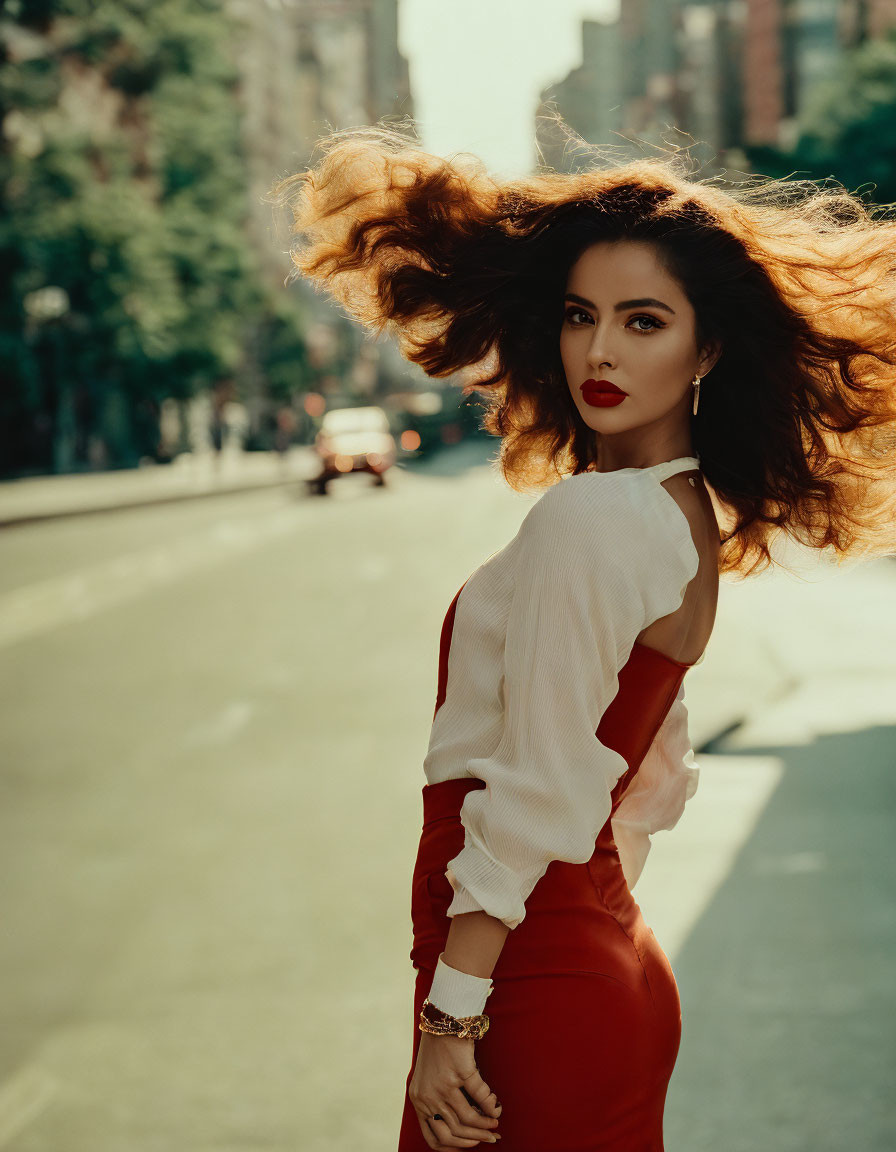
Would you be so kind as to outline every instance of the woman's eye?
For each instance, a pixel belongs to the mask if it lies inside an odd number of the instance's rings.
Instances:
[[[646,332],[665,327],[664,323],[651,315],[641,314],[631,318],[629,324],[637,325],[634,329],[639,332]],[[565,315],[567,320],[576,326],[593,323],[591,315],[587,312],[580,308],[573,307],[566,310]]]
[[[641,332],[645,332],[664,327],[663,322],[652,316],[644,314],[632,317],[632,322],[647,321],[651,327],[639,327],[634,330]]]

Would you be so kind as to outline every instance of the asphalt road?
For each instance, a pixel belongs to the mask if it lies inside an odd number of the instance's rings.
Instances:
[[[384,491],[347,477],[323,500],[284,488],[8,529],[0,577],[0,662],[3,753],[0,775],[0,1150],[15,1152],[288,1152],[387,1152],[394,1147],[412,1038],[409,885],[419,830],[421,769],[434,704],[438,632],[447,605],[470,571],[509,540],[531,501],[505,490],[485,467],[397,471]],[[635,895],[673,961],[683,1000],[684,1036],[667,1103],[667,1152],[889,1150],[896,1146],[889,1074],[894,1064],[893,949],[896,939],[893,861],[896,748],[896,563],[880,562],[803,581],[778,577],[724,590],[717,633],[689,697],[694,731],[727,708],[749,722],[699,756],[701,786],[676,830],[659,835]]]

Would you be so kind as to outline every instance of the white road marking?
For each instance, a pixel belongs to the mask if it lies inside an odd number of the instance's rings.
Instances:
[[[148,592],[171,583],[189,573],[217,563],[224,557],[246,552],[262,541],[294,531],[300,518],[297,510],[288,508],[251,522],[220,521],[205,532],[159,547],[127,554],[68,575],[47,579],[0,595],[0,647],[4,647],[68,623],[82,621],[110,607],[133,600]]]
[[[195,726],[185,736],[184,743],[187,748],[205,745],[225,744],[245,729],[256,710],[256,706],[248,701],[233,701],[212,719]]]
[[[24,1067],[0,1087],[0,1148],[5,1147],[44,1109],[55,1094],[58,1086],[56,1080],[37,1065],[32,1064]]]
[[[828,863],[828,858],[824,853],[811,851],[802,852],[788,853],[772,857],[765,857],[757,861],[754,870],[760,874],[785,875],[802,874],[826,870]]]

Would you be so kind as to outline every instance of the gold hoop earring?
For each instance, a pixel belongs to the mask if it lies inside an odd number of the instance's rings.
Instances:
[[[696,415],[698,408],[700,385],[701,377],[697,374],[691,384],[694,386],[693,409],[693,414]]]

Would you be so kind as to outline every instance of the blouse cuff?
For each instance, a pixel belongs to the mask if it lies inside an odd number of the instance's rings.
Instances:
[[[456,969],[446,964],[440,954],[428,997],[431,1003],[441,1011],[458,1018],[482,1014],[488,997],[493,989],[492,981],[488,978],[481,978]]]
[[[447,868],[445,875],[455,892],[454,896],[447,910],[447,915],[452,916],[475,911],[483,911],[482,907],[473,895],[465,888],[459,885],[451,870]]]
[[[448,916],[475,910],[481,910],[500,920],[510,929],[517,927],[525,917],[525,902],[521,891],[520,878],[515,872],[489,856],[473,844],[467,844],[458,855],[448,862],[448,868],[445,873],[455,891],[455,895],[446,912]]]

